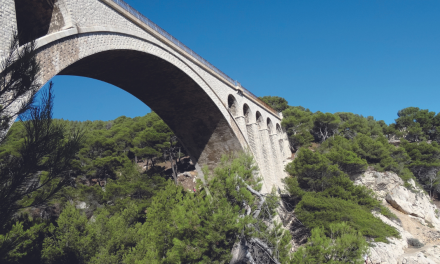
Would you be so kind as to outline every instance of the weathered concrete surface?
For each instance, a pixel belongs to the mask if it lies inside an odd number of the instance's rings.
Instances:
[[[161,116],[184,144],[198,168],[206,164],[211,168],[217,165],[222,155],[246,149],[253,153],[262,173],[265,191],[269,191],[273,185],[282,187],[281,180],[285,175],[283,164],[290,155],[286,134],[280,129],[281,117],[251,97],[243,93],[240,87],[236,86],[159,34],[109,0],[49,0],[45,1],[31,0],[0,0],[0,21],[2,25],[13,21],[12,28],[23,32],[23,43],[36,36],[42,68],[41,83],[45,83],[58,74],[83,76],[101,80],[115,85],[131,93],[149,106]],[[12,31],[1,29],[0,50],[5,51]],[[257,126],[257,112],[261,115]],[[270,134],[266,125],[271,123]],[[235,104],[229,104],[228,99],[232,100]]]

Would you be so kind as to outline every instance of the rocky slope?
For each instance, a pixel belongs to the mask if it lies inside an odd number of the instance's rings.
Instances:
[[[392,238],[389,243],[373,243],[368,256],[369,263],[376,263],[401,264],[424,263],[429,264],[440,263],[440,216],[439,209],[431,201],[428,195],[422,190],[411,179],[409,188],[404,187],[404,182],[398,175],[392,172],[378,172],[373,170],[369,170],[355,178],[355,184],[363,185],[373,190],[379,200],[396,215],[399,219],[391,220],[379,214],[376,215],[387,223],[393,226],[402,234],[400,239]],[[413,248],[407,241],[412,239],[417,239],[425,245],[420,248]]]

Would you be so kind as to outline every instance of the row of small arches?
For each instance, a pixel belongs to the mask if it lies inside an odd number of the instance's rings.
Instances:
[[[229,95],[228,98],[228,109],[234,117],[235,116],[239,116],[240,114],[238,105],[237,101],[233,95]],[[249,106],[245,103],[244,102],[242,109],[241,108],[242,112],[241,114],[245,117],[245,120],[246,124],[250,124],[252,122],[251,117],[252,119],[252,114]],[[264,120],[260,112],[256,110],[255,117],[256,122],[260,129],[264,128]],[[267,118],[266,123],[268,130],[271,135],[274,131],[274,127],[272,122],[270,118]],[[281,127],[277,122],[276,127],[276,129],[277,133],[281,134],[282,132]]]

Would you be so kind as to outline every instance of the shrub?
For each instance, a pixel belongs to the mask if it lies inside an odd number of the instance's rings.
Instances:
[[[314,228],[311,232],[312,234],[305,246],[300,248],[294,255],[291,263],[299,264],[318,263],[363,263],[362,256],[367,251],[367,244],[364,237],[345,222],[340,223],[332,223],[329,227],[329,234],[327,237],[323,228]]]
[[[331,186],[321,193],[322,196],[331,198],[333,197],[342,199],[353,203],[361,206],[365,209],[371,210],[380,206],[380,202],[374,198],[374,195],[372,191],[364,186],[360,186],[356,185],[345,175],[341,175],[337,177],[334,177],[329,181]]]
[[[425,220],[425,222],[426,222],[428,227],[433,228],[435,228],[433,224],[429,221]]]
[[[286,177],[283,181],[285,185],[286,189],[291,196],[297,197],[301,198],[306,192],[299,187],[299,185],[298,181],[296,177]]]
[[[359,157],[353,152],[348,150],[342,149],[333,149],[325,155],[333,164],[337,164],[341,170],[349,175],[353,175],[364,172],[367,167],[367,162]]]
[[[389,242],[386,238],[392,236],[399,237],[399,232],[394,228],[384,223],[379,219],[373,216],[369,210],[351,201],[347,201],[339,198],[326,197],[319,193],[311,193],[306,193],[296,207],[295,212],[299,220],[310,229],[319,227],[323,227],[327,234],[330,230],[330,223],[345,222],[363,235],[373,239],[377,242]]]
[[[419,239],[413,238],[409,238],[408,240],[407,238],[408,245],[415,248],[420,248],[424,246],[425,245],[418,240]]]
[[[289,174],[293,176],[297,176],[297,180],[301,188],[305,190],[316,191],[322,191],[330,185],[329,180],[333,177],[343,174],[339,169],[337,165],[331,165],[331,162],[323,155],[318,152],[312,152],[310,149],[302,148],[299,152],[294,161],[290,163],[286,166],[286,170]]]

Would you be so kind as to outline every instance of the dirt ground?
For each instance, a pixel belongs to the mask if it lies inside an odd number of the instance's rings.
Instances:
[[[196,189],[197,171],[190,171],[188,172],[179,174],[178,177],[178,184],[182,185],[185,190],[191,191],[195,191]]]
[[[178,180],[177,178],[178,184],[182,185],[185,190],[191,191],[195,191],[197,176],[198,174],[196,170],[189,157],[186,157],[182,157],[178,163]],[[170,162],[166,161],[167,162],[156,163],[155,165],[162,168],[164,174],[171,178],[172,178],[172,171]],[[143,171],[148,170],[146,161],[142,161],[137,163],[139,167],[141,167]]]
[[[428,226],[428,224],[425,225],[415,217],[405,214],[397,210],[391,206],[387,204],[386,206],[401,220],[402,226],[404,230],[412,234],[415,238],[419,239],[422,243],[427,244],[440,245],[440,232],[435,229]],[[415,248],[409,248],[407,250],[411,251]],[[420,249],[415,249],[418,250]]]
[[[404,250],[405,254],[400,257],[409,258],[416,258],[422,254],[421,256],[426,256],[434,260],[439,261],[436,263],[440,263],[440,231],[430,227],[425,222],[425,225],[419,220],[415,217],[410,216],[403,213],[397,210],[391,206],[387,204],[386,206],[401,220],[402,226],[404,230],[410,233],[421,242],[425,244],[423,247],[419,248],[410,247]]]

